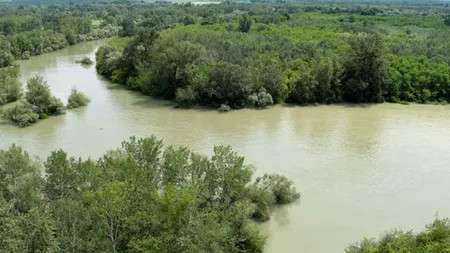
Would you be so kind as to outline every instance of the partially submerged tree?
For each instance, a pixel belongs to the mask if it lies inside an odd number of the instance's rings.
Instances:
[[[25,94],[25,98],[28,103],[33,106],[33,111],[38,114],[41,119],[47,117],[51,115],[56,115],[63,114],[65,111],[62,101],[51,94],[50,89],[47,83],[42,76],[37,75],[32,77],[28,79],[27,84],[27,90]]]
[[[72,87],[71,93],[68,99],[67,108],[68,109],[74,109],[76,108],[85,106],[89,104],[90,100],[85,94],[80,92],[74,87],[73,89]]]

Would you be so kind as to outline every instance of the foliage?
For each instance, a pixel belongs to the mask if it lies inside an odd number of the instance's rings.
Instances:
[[[33,76],[27,80],[27,90],[25,94],[25,98],[28,103],[33,107],[33,111],[38,114],[41,119],[46,117],[46,116],[63,114],[65,111],[64,106],[61,100],[51,95],[50,89],[47,83],[42,76]]]
[[[248,98],[248,102],[252,105],[259,108],[263,108],[273,104],[274,102],[272,97],[269,93],[268,94],[264,88],[261,88],[259,92],[251,94]]]
[[[17,102],[16,104],[9,106],[6,107],[2,109],[2,115],[1,115],[4,120],[8,122],[21,127],[25,127],[37,122],[39,118],[39,114],[35,113],[31,105],[26,102]]]
[[[381,36],[377,34],[370,34],[368,35],[357,35],[351,38],[349,42],[350,46],[350,50],[347,54],[344,64],[344,72],[342,80],[343,90],[343,97],[345,101],[354,102],[383,102],[383,90],[388,81],[387,70],[385,61],[383,44]]]
[[[352,6],[325,7],[321,5],[304,6],[296,4],[281,6],[271,4],[257,5],[224,4],[206,7],[192,6],[185,8],[178,6],[167,6],[173,16],[169,18],[166,12],[153,11],[151,18],[143,18],[146,6],[140,5],[143,10],[123,13],[122,24],[132,28],[134,36],[124,45],[105,45],[97,51],[97,71],[112,80],[149,95],[175,100],[180,107],[190,107],[196,104],[218,107],[223,103],[235,108],[258,105],[256,98],[262,87],[275,103],[286,102],[300,104],[321,103],[325,104],[346,102],[357,103],[399,102],[442,103],[449,100],[449,85],[445,78],[448,72],[443,66],[450,64],[450,50],[446,43],[450,34],[442,23],[442,14],[424,11],[428,16],[423,18],[416,7],[401,13],[395,7],[389,8],[380,4],[368,7]],[[406,86],[404,66],[406,60],[412,65],[422,64],[426,58],[433,67],[439,67],[440,73],[436,79],[428,72],[418,86],[415,80]]]
[[[185,108],[189,108],[190,107],[196,103],[196,94],[192,87],[190,86],[189,86],[185,88],[178,88],[177,93],[176,91],[176,96],[175,100],[178,106]]]
[[[22,95],[22,91],[21,86],[18,80],[18,76],[19,72],[18,67],[14,66],[10,66],[8,67],[0,68],[0,106],[9,103],[14,102],[20,99]]]
[[[0,6],[0,68],[10,66],[14,60],[23,59],[27,59],[31,56],[49,52],[63,48],[69,45],[73,45],[77,43],[109,37],[117,36],[120,28],[117,23],[106,23],[108,11],[113,12],[109,7],[105,9],[100,6],[91,5],[89,9],[79,5],[73,5],[59,8],[47,6],[36,6],[32,7],[16,6]],[[93,22],[96,17],[98,22]]]
[[[216,146],[211,158],[195,153],[183,147],[168,147],[164,149],[162,141],[153,137],[144,139],[130,138],[120,149],[108,152],[97,161],[71,158],[62,150],[53,151],[43,165],[45,178],[40,177],[41,164],[20,148],[13,145],[10,149],[0,151],[0,237],[1,250],[20,252],[217,252],[246,252],[259,253],[264,251],[265,239],[251,218],[256,218],[254,200],[251,196],[258,196],[261,191],[272,195],[275,201],[277,195],[298,197],[290,181],[281,176],[264,176],[261,182],[252,183],[253,167],[246,165],[243,157],[238,156],[229,146]],[[270,208],[278,203],[274,201],[267,207]]]
[[[239,31],[242,32],[249,32],[251,28],[252,22],[252,21],[249,15],[248,14],[244,14],[239,21]]]
[[[437,218],[430,224],[426,226],[426,230],[420,233],[415,234],[411,231],[394,230],[386,233],[380,239],[376,240],[372,238],[364,238],[361,242],[352,244],[346,249],[346,253],[369,252],[444,252],[448,249],[450,240],[450,224],[448,219],[441,219]]]
[[[72,88],[71,93],[68,99],[68,102],[66,108],[69,109],[74,109],[80,107],[86,106],[90,101],[90,99],[84,94],[80,92],[75,88]]]
[[[35,76],[28,79],[27,84],[27,90],[25,94],[25,99],[4,107],[1,112],[1,118],[10,123],[21,127],[25,127],[37,122],[40,119],[44,119],[52,115],[57,115],[65,113],[65,108],[61,100],[53,96],[47,83],[41,76]],[[21,96],[21,88],[17,91]]]
[[[227,112],[231,111],[231,107],[229,105],[223,104],[218,108],[219,112]]]
[[[270,175],[266,174],[262,177],[258,177],[253,184],[249,187],[248,196],[251,201],[256,206],[253,212],[252,217],[260,221],[267,221],[270,217],[270,212],[272,207],[276,205],[281,205],[290,203],[300,198],[300,195],[293,186],[293,182],[281,175],[275,174]]]
[[[83,65],[89,65],[93,64],[93,61],[88,57],[84,57],[83,59],[75,61],[77,62],[75,63],[79,63]]]

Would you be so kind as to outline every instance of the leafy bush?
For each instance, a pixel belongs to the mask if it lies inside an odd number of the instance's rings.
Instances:
[[[411,231],[394,230],[386,233],[378,240],[371,238],[365,238],[360,242],[349,245],[345,252],[348,253],[373,252],[447,252],[450,245],[450,224],[448,219],[440,219],[436,217],[432,224],[426,225],[426,230],[418,234],[415,234]]]
[[[93,61],[88,57],[84,57],[83,59],[75,61],[77,62],[75,63],[79,63],[83,65],[89,65],[93,64]]]
[[[195,104],[196,102],[196,94],[192,87],[190,86],[189,86],[185,88],[179,88],[177,91],[175,100],[179,107],[188,108]]]
[[[274,102],[272,97],[269,93],[268,94],[264,88],[261,88],[259,91],[254,93],[248,97],[248,101],[251,105],[259,108],[263,108],[273,104]]]
[[[43,118],[47,115],[57,115],[65,113],[65,108],[63,102],[59,99],[51,95],[50,89],[47,83],[42,76],[35,76],[28,79],[27,84],[27,90],[25,94],[25,98],[28,103],[33,106],[33,111],[41,116],[39,117]]]
[[[229,105],[223,104],[218,108],[219,112],[227,112],[231,111],[231,107]]]
[[[86,106],[90,101],[90,99],[84,94],[76,90],[76,88],[71,89],[71,93],[68,99],[67,109],[74,109],[79,107]]]
[[[13,105],[9,106],[8,106],[2,110],[2,118],[8,122],[21,127],[25,127],[30,125],[38,121],[39,117],[39,115],[33,111],[32,106],[26,102],[19,102]]]
[[[284,176],[276,174],[266,174],[262,177],[258,177],[252,185],[248,187],[247,195],[250,201],[256,206],[252,215],[253,218],[259,221],[267,221],[270,217],[271,208],[276,205],[281,205],[290,203],[300,198],[300,195],[293,186],[293,182]]]

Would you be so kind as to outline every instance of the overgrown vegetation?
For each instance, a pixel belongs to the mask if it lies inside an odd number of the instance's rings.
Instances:
[[[442,103],[450,101],[450,49],[447,42],[450,35],[450,27],[446,25],[447,8],[439,3],[423,8],[419,5],[386,6],[381,4],[371,6],[346,4],[325,5],[299,4],[258,4],[246,5],[226,3],[212,6],[166,5],[163,11],[144,4],[140,10],[135,10],[122,23],[123,36],[128,36],[128,42],[121,37],[118,43],[114,40],[99,49],[96,55],[98,72],[113,81],[152,96],[175,100],[180,107],[190,107],[197,104],[218,108],[224,103],[235,109],[247,106],[265,107],[275,103],[313,104],[348,103],[410,102],[421,103]]]
[[[64,114],[65,112],[65,107],[61,100],[51,94],[49,86],[42,76],[33,76],[27,80],[26,92],[25,93],[25,98],[15,104],[4,107],[1,111],[1,117],[6,121],[18,126],[23,127],[28,126],[38,121],[38,119],[44,119],[50,116]],[[22,94],[19,83],[19,93]]]
[[[450,245],[450,223],[448,219],[442,219],[436,218],[431,224],[427,225],[425,231],[416,234],[411,231],[395,230],[385,233],[381,238],[377,240],[373,238],[366,238],[360,242],[351,245],[346,249],[346,253],[374,252],[447,252]]]
[[[21,98],[22,94],[21,86],[17,78],[19,73],[19,70],[17,66],[10,66],[8,67],[0,68],[0,106],[9,103],[17,101]]]
[[[2,109],[2,118],[8,122],[9,122],[20,127],[25,127],[37,122],[39,119],[39,114],[37,114],[29,103],[22,101],[19,102],[8,106]]]
[[[72,88],[71,93],[68,99],[67,108],[68,109],[74,109],[76,108],[85,106],[89,104],[90,100],[86,95],[80,92],[75,88]]]
[[[266,220],[270,217],[270,210],[274,205],[291,203],[300,197],[290,180],[280,175],[267,175],[252,182],[253,168],[244,163],[244,158],[237,155],[229,146],[216,146],[211,159],[182,147],[163,147],[163,142],[155,138],[137,139],[133,137],[123,143],[120,149],[110,151],[98,160],[71,158],[62,150],[53,151],[43,164],[39,162],[15,144],[7,150],[0,150],[0,238],[0,248],[6,252],[228,252],[232,253],[263,252],[265,240],[258,227],[251,219]]]
[[[44,119],[52,115],[56,115],[63,114],[65,111],[63,102],[59,99],[52,95],[49,87],[47,83],[42,76],[34,76],[29,78],[27,82],[25,97],[27,103],[32,107],[34,112],[38,114],[40,119]]]
[[[93,64],[93,61],[88,57],[84,57],[83,59],[75,61],[77,62],[75,63],[78,63],[84,65],[89,65]]]

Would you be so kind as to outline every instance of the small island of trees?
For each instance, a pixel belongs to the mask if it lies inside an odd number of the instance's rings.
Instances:
[[[37,122],[40,119],[45,119],[51,116],[64,114],[66,109],[74,109],[88,104],[90,100],[86,95],[73,88],[68,100],[67,106],[65,106],[61,100],[52,95],[49,86],[42,76],[33,76],[27,80],[26,91],[24,95],[24,99],[21,99],[23,93],[19,82],[12,82],[13,85],[6,89],[6,98],[15,97],[8,102],[16,102],[6,105],[0,109],[0,118],[10,123],[21,127],[25,127]]]

